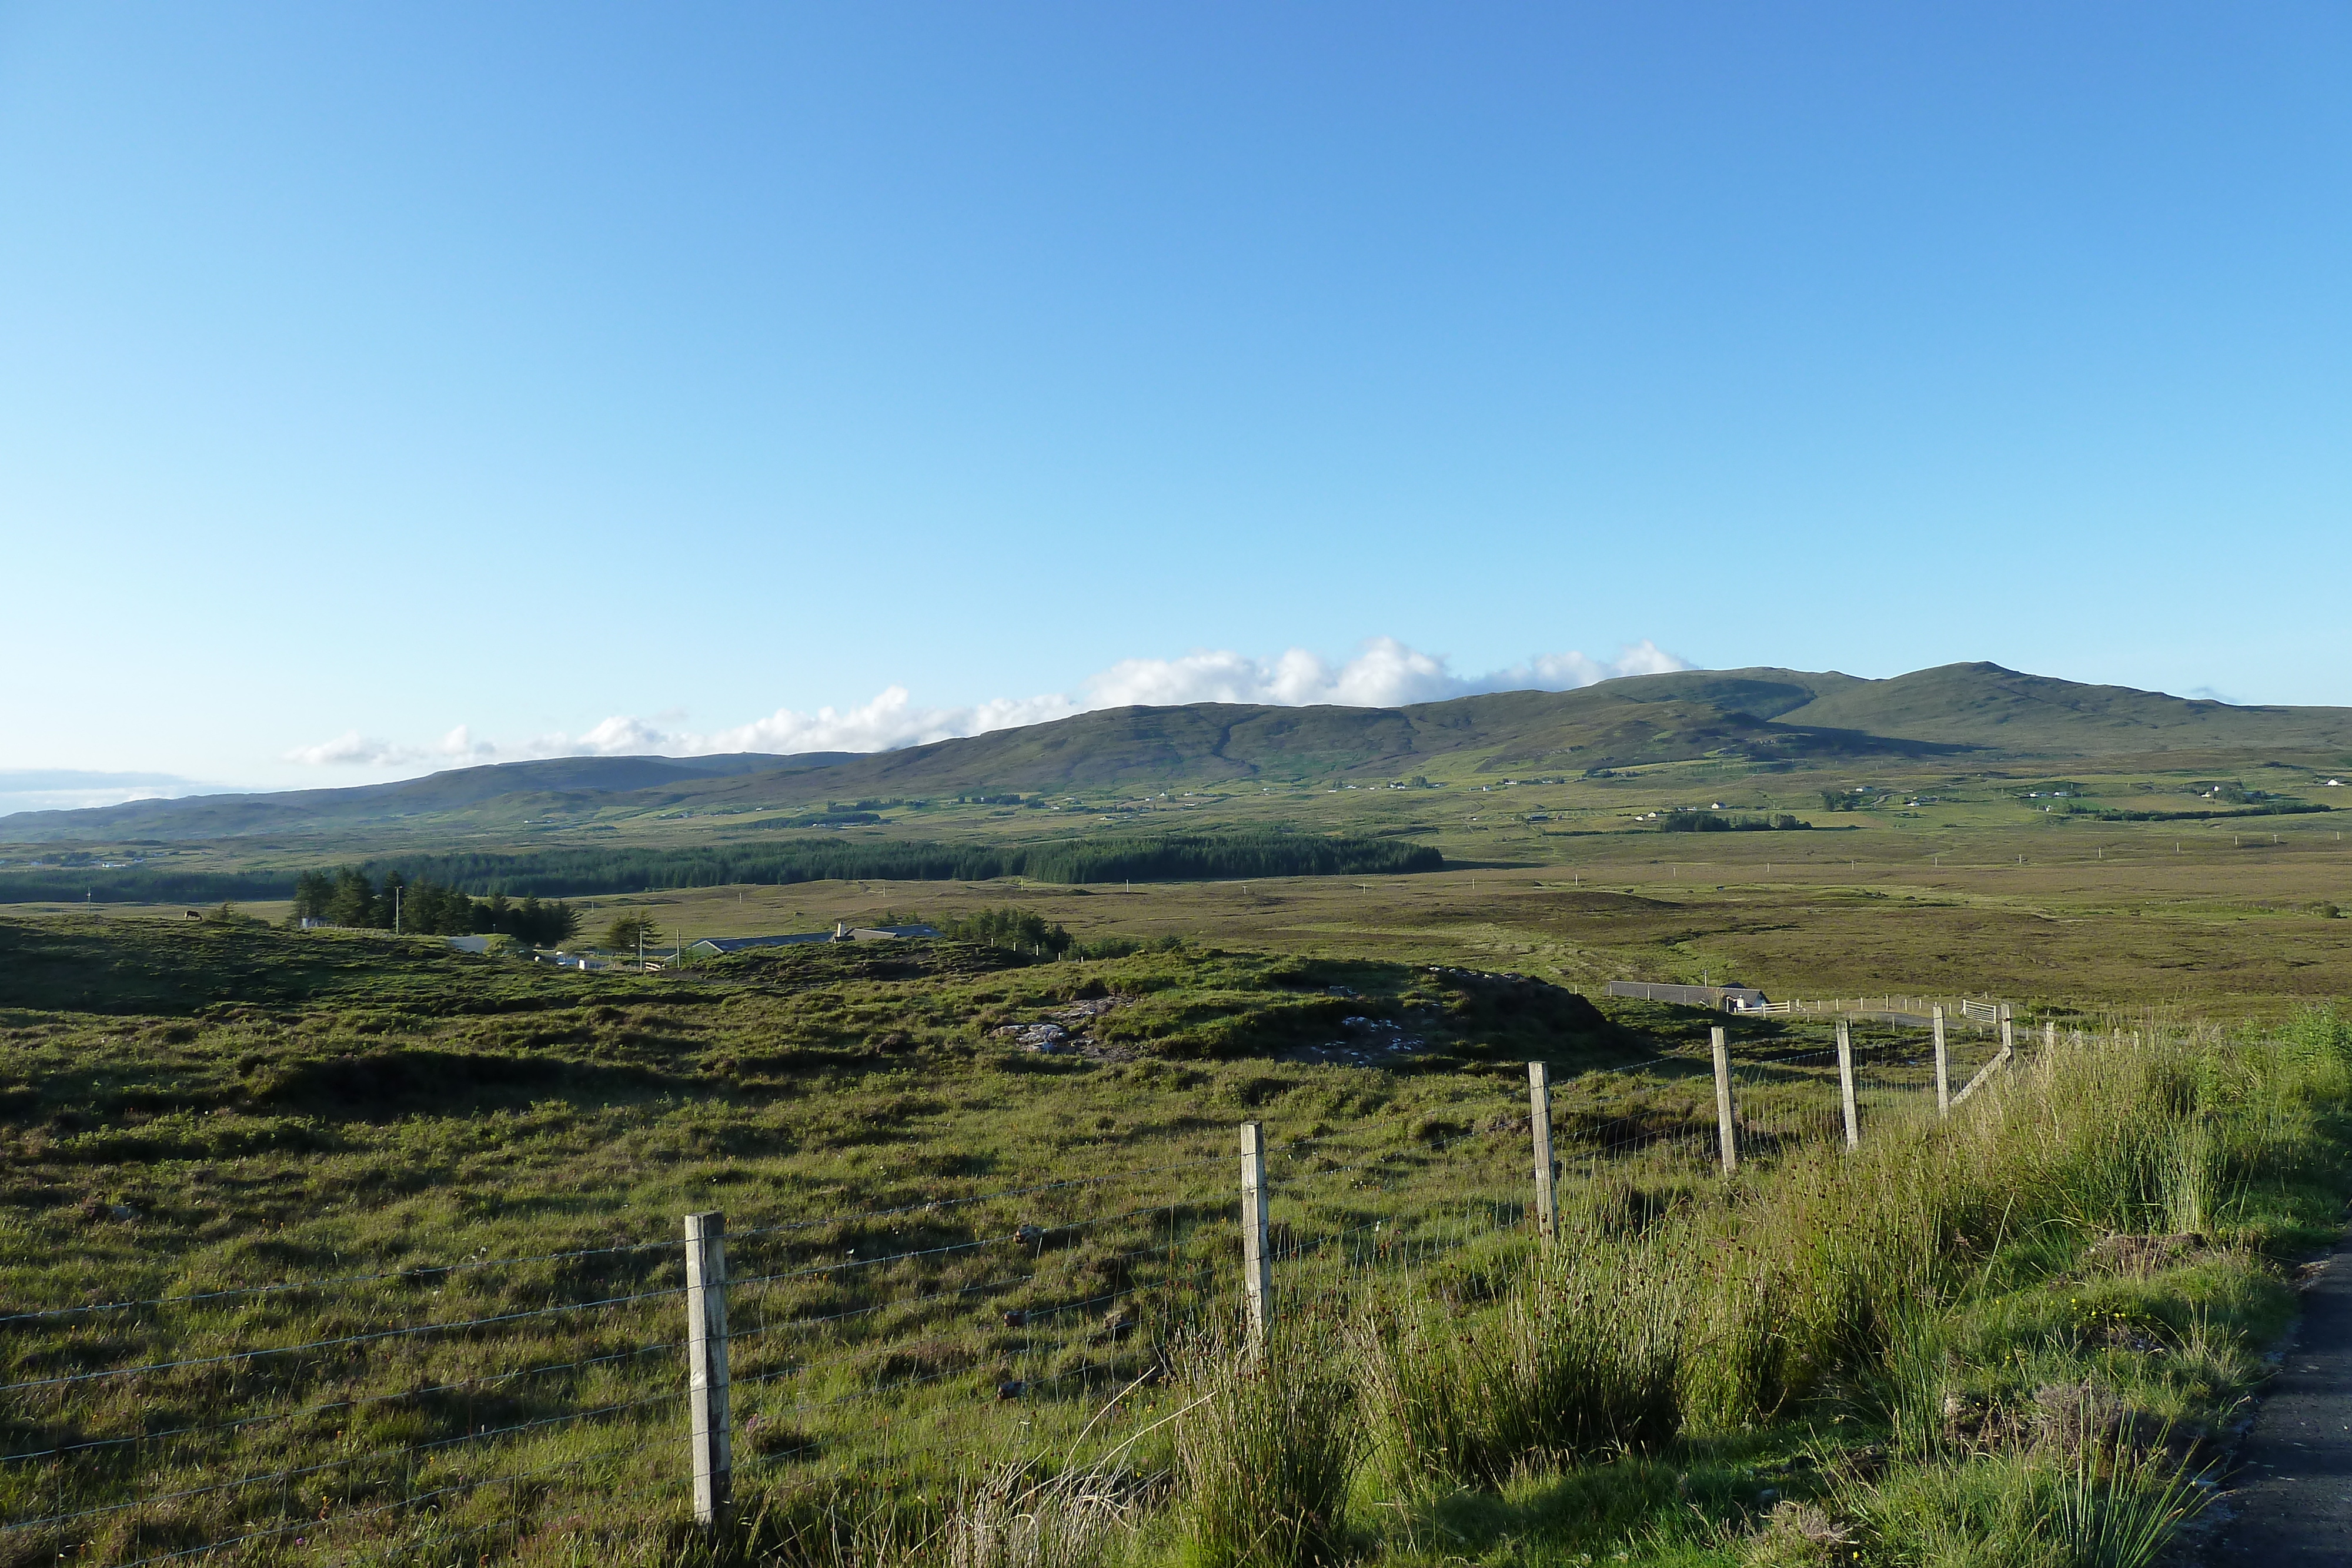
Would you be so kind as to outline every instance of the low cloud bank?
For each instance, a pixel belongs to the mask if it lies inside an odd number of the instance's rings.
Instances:
[[[424,764],[448,767],[562,756],[886,750],[1057,719],[1103,708],[1211,702],[1280,706],[1393,706],[1507,690],[1569,690],[1610,678],[1687,669],[1690,664],[1644,640],[1603,661],[1575,652],[1538,655],[1508,668],[1467,677],[1454,674],[1446,660],[1383,636],[1368,641],[1350,659],[1337,664],[1299,648],[1267,661],[1228,651],[1200,652],[1171,659],[1126,659],[1084,682],[1078,693],[999,699],[968,706],[920,707],[906,686],[893,684],[863,706],[803,712],[788,709],[711,734],[673,729],[637,717],[615,715],[578,736],[549,735],[508,747],[478,739],[462,724],[429,746],[406,746],[365,737],[358,731],[287,753],[288,761],[387,769]]]
[[[67,810],[118,805],[139,800],[169,799],[217,791],[221,787],[167,774],[142,772],[110,772],[74,769],[0,769],[0,817],[21,811]]]

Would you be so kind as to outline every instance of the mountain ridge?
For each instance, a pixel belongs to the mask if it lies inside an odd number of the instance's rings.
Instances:
[[[1280,783],[1409,776],[1433,767],[1475,777],[1511,771],[1570,772],[1725,755],[1758,763],[1946,757],[2063,758],[2200,751],[2337,752],[2352,766],[2352,708],[2241,706],[2035,675],[1975,661],[1880,679],[1767,667],[1626,676],[1565,692],[1502,692],[1390,707],[1216,704],[1121,707],[877,753],[740,754],[703,758],[572,758],[456,769],[399,783],[267,794],[202,796],[0,818],[0,840],[232,837],[437,817],[515,825],[541,813],[750,812],[831,800]]]
[[[427,815],[499,801],[559,801],[572,798],[633,792],[752,771],[776,773],[831,765],[863,754],[835,752],[792,757],[757,753],[714,754],[701,757],[575,757],[524,760],[446,770],[413,779],[288,791],[246,791],[141,800],[112,806],[19,812],[0,818],[0,837],[68,828],[111,831],[127,839],[179,821],[201,821],[223,836]]]

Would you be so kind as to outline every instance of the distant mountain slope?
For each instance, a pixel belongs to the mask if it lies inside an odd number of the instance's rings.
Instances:
[[[1853,682],[1853,677],[1763,670],[1633,677],[1567,692],[1515,691],[1395,708],[1304,707],[1214,704],[1099,710],[1049,723],[864,757],[805,779],[750,775],[696,787],[688,795],[698,804],[797,803],[804,799],[1040,791],[1189,783],[1299,782],[1332,777],[1391,777],[1418,772],[1437,760],[1475,754],[1481,771],[1564,771],[1690,758],[1726,748],[1759,757],[1870,753],[1913,755],[1948,748],[1936,744],[1772,723],[1761,716],[1807,705]]]
[[[643,791],[751,772],[776,778],[793,771],[827,767],[862,754],[835,752],[792,757],[751,753],[677,758],[660,757],[564,758],[474,767],[386,784],[279,792],[184,797],[76,810],[25,812],[0,818],[0,839],[33,843],[60,838],[209,838],[366,823],[459,811],[502,802],[517,808],[529,801],[552,803],[574,797]]]
[[[1008,792],[1411,775],[1441,759],[1475,756],[1478,772],[1559,773],[1726,754],[1762,760],[1972,752],[2040,757],[2194,750],[2352,748],[2352,708],[2244,707],[2027,675],[1990,664],[1951,665],[1885,680],[1769,668],[1684,672],[1618,679],[1568,692],[1508,692],[1395,708],[1289,707],[1223,705],[1107,709],[1046,724],[857,758],[805,779],[748,774],[682,791],[694,804],[792,805],[820,798]]]
[[[1557,774],[1718,755],[1760,760],[1962,753],[2046,758],[2181,752],[2336,752],[2352,760],[2352,709],[2240,706],[2036,676],[1982,663],[1948,665],[1884,680],[1770,668],[1685,672],[1617,679],[1570,692],[1508,692],[1392,708],[1223,705],[1120,708],[889,752],[694,758],[563,758],[457,770],[396,784],[264,795],[195,797],[77,811],[26,812],[0,819],[0,840],[194,839],[353,826],[421,816],[483,828],[559,811],[752,809],[873,797],[918,797],[1402,777],[1426,771]]]
[[[2352,747],[2352,708],[2243,706],[2118,686],[2085,685],[2020,673],[1988,662],[1941,666],[1885,680],[1860,681],[1824,690],[1817,699],[1782,714],[1781,722],[1861,730],[1881,736],[1991,748],[2014,754],[2071,755],[2243,747],[2275,750]]]

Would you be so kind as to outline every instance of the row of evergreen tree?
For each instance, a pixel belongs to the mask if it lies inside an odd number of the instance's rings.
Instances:
[[[389,871],[482,894],[548,897],[735,884],[785,884],[817,880],[981,881],[1017,875],[1058,883],[1262,878],[1280,876],[1402,874],[1438,870],[1444,862],[1435,848],[1393,840],[1268,832],[1087,839],[992,846],[903,842],[854,843],[823,842],[676,849],[557,850],[518,855],[487,853],[405,858],[392,863]]]
[[[412,880],[397,870],[387,873],[380,884],[361,869],[346,867],[332,871],[308,871],[297,877],[289,924],[299,925],[305,918],[332,925],[365,929],[394,929],[416,935],[506,934],[541,946],[555,946],[577,935],[581,923],[578,912],[562,902],[543,902],[533,894],[516,901],[502,892],[477,900],[454,886],[421,877]]]
[[[1685,809],[1670,810],[1660,822],[1660,830],[1668,832],[1689,832],[1810,830],[1813,824],[1790,814],[1779,813],[1758,817],[1725,817],[1710,811]]]
[[[271,900],[295,894],[301,912],[334,924],[390,928],[394,919],[384,886],[463,891],[476,900],[509,899],[488,926],[477,915],[469,930],[510,930],[519,901],[738,883],[781,884],[820,880],[982,881],[1017,875],[1060,883],[1258,878],[1307,875],[1385,875],[1435,871],[1444,863],[1434,848],[1391,839],[1334,837],[1270,831],[1066,840],[1001,846],[825,841],[678,849],[559,850],[523,854],[473,854],[404,857],[343,872],[309,872],[291,890],[283,872],[184,873],[142,868],[0,873],[0,902],[80,900],[102,892],[110,901],[202,904]],[[403,894],[403,929],[420,930],[406,915],[408,894]]]
[[[1051,922],[1033,910],[1008,905],[982,909],[967,916],[927,918],[914,912],[883,914],[876,923],[881,926],[929,925],[950,938],[994,946],[1039,958],[1085,958],[1125,956],[1144,950],[1175,950],[1182,946],[1181,939],[1171,936],[1150,942],[1114,937],[1086,940],[1076,938],[1060,922]]]

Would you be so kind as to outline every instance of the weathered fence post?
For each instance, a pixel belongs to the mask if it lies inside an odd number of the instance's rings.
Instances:
[[[1266,1340],[1271,1281],[1268,1242],[1268,1197],[1265,1180],[1263,1125],[1252,1121],[1241,1126],[1241,1145],[1244,1281],[1249,1343],[1253,1352],[1262,1353]]]
[[[1938,1115],[1949,1115],[1950,1098],[1946,1018],[1943,1007],[1939,1003],[1931,1009],[1931,1024],[1933,1034],[1935,1085]]]
[[[2043,1046],[2045,1052],[2054,1052],[2057,1041],[2057,1031],[2054,1019],[2046,1019],[2043,1033]]]
[[[690,1433],[694,1512],[698,1523],[724,1529],[732,1513],[730,1390],[723,1212],[691,1213],[685,1218]]]
[[[1556,1184],[1553,1159],[1547,1064],[1533,1061],[1528,1064],[1529,1085],[1531,1130],[1536,1206],[1539,1232],[1546,1240],[1557,1239]]]
[[[1836,1030],[1836,1045],[1846,1146],[1851,1150],[1859,1146],[1858,1119],[1850,1021],[1840,1019]]]
[[[1721,1168],[1726,1176],[1735,1174],[1738,1167],[1738,1146],[1733,1094],[1726,1030],[1720,1026],[1710,1030],[1718,1118]]]

